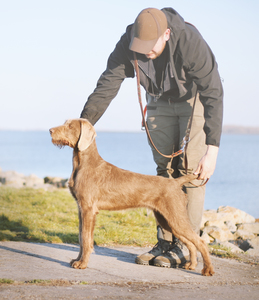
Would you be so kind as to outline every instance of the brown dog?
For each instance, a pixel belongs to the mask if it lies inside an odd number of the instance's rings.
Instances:
[[[203,275],[210,276],[214,274],[213,267],[211,263],[207,245],[191,228],[187,214],[186,203],[186,197],[182,189],[182,185],[187,182],[196,178],[198,176],[192,175],[183,176],[177,179],[169,179],[157,176],[143,175],[120,169],[102,159],[98,153],[95,140],[96,134],[92,125],[86,119],[75,119],[66,121],[64,125],[50,129],[50,133],[52,137],[52,143],[61,147],[67,145],[73,148],[73,169],[69,184],[70,190],[77,203],[79,212],[79,233],[80,251],[78,257],[71,261],[71,266],[78,269],[83,269],[87,267],[90,255],[93,249],[93,235],[96,215],[99,210],[118,210],[131,208],[144,207],[149,208],[160,213],[167,221],[174,236],[183,242],[188,248],[190,252],[190,262],[186,263],[185,268],[187,269],[194,270],[197,264],[196,253],[196,248],[201,252],[204,262]]]

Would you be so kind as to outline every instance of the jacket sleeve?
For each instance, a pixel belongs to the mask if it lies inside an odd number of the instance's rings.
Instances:
[[[221,81],[218,70],[217,64],[214,56],[208,45],[197,31],[195,39],[192,39],[191,47],[187,50],[186,56],[188,63],[187,75],[196,83],[199,93],[201,101],[204,107],[204,112],[205,122],[204,129],[206,136],[206,145],[212,145],[219,146],[222,131],[223,109],[223,90]],[[191,30],[195,30],[195,28]]]
[[[81,114],[81,118],[85,118],[89,120],[90,123],[95,124],[103,114],[111,102],[117,94],[120,88],[121,84],[126,77],[134,77],[134,70],[132,65],[127,57],[127,49],[124,48],[128,46],[126,34],[124,34],[109,57],[106,70],[104,72],[100,77],[97,83],[97,85],[93,93],[89,97],[85,105]]]

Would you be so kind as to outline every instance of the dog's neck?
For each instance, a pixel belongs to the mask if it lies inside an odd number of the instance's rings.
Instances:
[[[84,167],[88,168],[95,167],[103,160],[99,154],[97,148],[96,141],[94,140],[89,147],[85,150],[81,151],[76,147],[73,152],[73,168],[74,170],[79,167]]]
[[[73,169],[69,182],[69,186],[72,193],[73,194],[72,189],[73,191],[74,183],[78,174],[79,169],[85,169],[84,173],[86,176],[87,172],[92,173],[93,169],[97,167],[104,161],[99,154],[97,150],[95,139],[87,149],[83,151],[78,151],[80,150],[76,147],[73,152]]]

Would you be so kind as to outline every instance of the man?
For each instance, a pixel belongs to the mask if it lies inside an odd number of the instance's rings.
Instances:
[[[123,80],[128,77],[134,77],[134,59],[133,52],[136,52],[140,74],[140,82],[146,91],[147,107],[147,123],[153,142],[160,152],[166,155],[170,155],[181,147],[181,142],[185,134],[192,111],[196,92],[198,91],[187,154],[188,162],[188,172],[199,174],[196,184],[211,177],[215,168],[222,127],[223,91],[214,55],[198,31],[193,25],[186,23],[178,13],[171,8],[158,9],[149,8],[140,12],[134,23],[128,27],[108,59],[107,68],[100,78],[94,91],[89,97],[81,114],[81,118],[87,118],[93,125],[101,117],[111,101],[116,95]],[[159,213],[155,212],[158,242],[152,250],[137,257],[135,262],[145,265],[154,264],[158,266],[171,267],[182,266],[189,258],[188,249],[172,235],[166,221]],[[203,211],[205,192],[205,186],[195,186],[188,183],[185,187],[188,200],[187,210],[192,227],[198,234],[200,227]],[[151,145],[154,159],[157,165],[157,175],[172,178],[185,174],[185,167],[183,155],[171,159],[160,155]]]

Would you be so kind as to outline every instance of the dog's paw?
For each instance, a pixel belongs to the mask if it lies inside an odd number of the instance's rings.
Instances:
[[[195,270],[195,269],[197,265],[198,264],[194,264],[190,262],[187,262],[184,266],[185,269],[190,270]]]
[[[70,263],[71,266],[76,269],[85,269],[87,267],[87,263],[83,261],[79,260],[72,260]]]
[[[73,266],[73,263],[78,260],[76,259],[72,259],[70,262],[70,266]]]
[[[215,273],[212,265],[208,266],[205,266],[202,270],[202,275],[205,276],[211,276]]]

